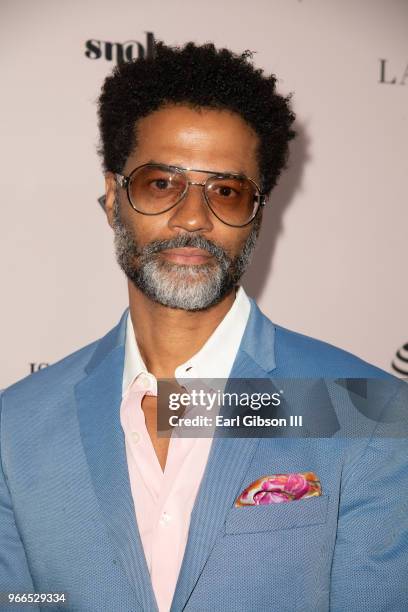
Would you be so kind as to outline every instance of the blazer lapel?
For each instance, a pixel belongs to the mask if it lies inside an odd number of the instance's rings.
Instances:
[[[215,438],[212,444],[206,468],[191,516],[189,535],[181,569],[170,612],[179,612],[184,609],[202,572],[219,535],[223,529],[227,513],[242,489],[246,473],[259,443],[259,438],[238,439],[234,438]],[[230,378],[269,378],[268,373],[275,368],[274,351],[274,327],[270,321],[265,318],[251,299],[251,312],[239,350],[230,374]],[[262,343],[257,342],[259,338],[263,339]]]
[[[78,417],[82,441],[89,468],[91,478],[107,530],[116,551],[116,558],[121,565],[135,591],[143,610],[157,610],[148,570],[136,520],[127,467],[124,437],[120,421],[120,408],[122,396],[122,384],[126,320],[127,310],[117,327],[100,341],[94,354],[86,369],[88,375],[78,383],[75,390],[78,408]]]

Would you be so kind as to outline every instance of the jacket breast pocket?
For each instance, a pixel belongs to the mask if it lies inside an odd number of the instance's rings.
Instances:
[[[277,504],[232,508],[229,512],[226,519],[225,534],[252,533],[276,530],[290,529],[322,524],[326,522],[329,496],[320,496],[305,499]]]

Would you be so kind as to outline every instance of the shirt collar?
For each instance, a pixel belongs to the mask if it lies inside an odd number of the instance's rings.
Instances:
[[[227,379],[230,373],[243,336],[250,312],[250,301],[243,288],[239,287],[233,304],[223,319],[200,350],[187,361],[176,368],[175,375],[177,379],[195,378],[206,379]],[[133,381],[142,373],[149,374],[141,356],[135,337],[134,331],[129,310],[126,327],[125,354],[122,389],[123,396]]]

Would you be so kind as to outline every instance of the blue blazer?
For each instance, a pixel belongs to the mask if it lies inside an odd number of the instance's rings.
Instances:
[[[340,396],[335,410],[341,429],[361,419],[367,427],[367,435],[352,438],[337,431],[328,437],[215,439],[191,517],[188,540],[171,610],[194,612],[328,612],[402,612],[408,609],[408,485],[407,446],[404,436],[385,437],[373,435],[374,424]],[[155,612],[157,608],[136,522],[127,469],[124,439],[119,416],[124,358],[126,311],[117,326],[100,340],[6,389],[2,396],[1,422],[0,517],[0,592],[67,593],[68,604],[43,609],[108,612]],[[250,318],[230,376],[234,378],[385,377],[384,373],[342,350],[271,324],[252,301]],[[314,471],[321,480],[323,495],[284,504],[236,508],[233,503],[244,487],[264,474]],[[404,383],[395,383],[395,395],[384,398],[384,411],[408,388]],[[0,610],[17,610],[2,603]],[[35,606],[23,606],[21,610],[40,609]]]

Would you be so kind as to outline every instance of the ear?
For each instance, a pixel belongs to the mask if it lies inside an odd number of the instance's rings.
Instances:
[[[114,175],[112,172],[107,172],[105,175],[105,210],[107,217],[108,222],[111,227],[113,226],[114,205],[115,201],[116,193],[116,187],[117,187]]]

